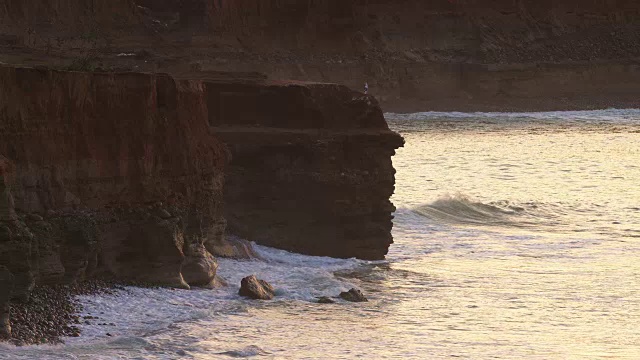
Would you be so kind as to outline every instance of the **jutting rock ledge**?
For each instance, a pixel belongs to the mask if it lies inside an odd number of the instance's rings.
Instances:
[[[382,259],[391,243],[394,179],[391,157],[404,140],[396,133],[390,131],[375,100],[339,85],[269,81],[251,74],[213,73],[200,75],[201,79],[177,79],[164,74],[63,72],[41,69],[0,66],[0,266],[2,289],[14,289],[0,300],[0,320],[6,319],[6,299],[26,300],[35,284],[67,284],[99,276],[184,288],[214,284],[216,280],[216,255],[227,256],[243,246],[224,239],[227,232],[258,243],[312,255]],[[10,331],[2,321],[0,334]]]

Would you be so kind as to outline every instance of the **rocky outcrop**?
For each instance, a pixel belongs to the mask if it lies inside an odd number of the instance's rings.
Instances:
[[[186,80],[177,81],[165,75],[72,73],[22,68],[0,67],[0,152],[3,156],[2,197],[0,201],[2,240],[0,244],[0,263],[8,267],[17,279],[14,297],[26,298],[34,283],[70,283],[97,272],[107,273],[118,278],[181,287],[204,284],[215,276],[215,262],[203,247],[206,240],[223,234],[222,193],[224,170],[228,156],[223,144],[209,133],[206,118],[207,109],[204,84],[200,81]],[[183,264],[188,277],[183,275]]]
[[[228,69],[241,63],[274,76],[292,79],[342,83],[358,90],[367,82],[385,110],[405,112],[434,110],[455,111],[519,111],[585,109],[640,106],[637,96],[640,80],[640,3],[633,0],[505,0],[491,1],[469,0],[384,0],[380,1],[334,0],[295,2],[275,0],[256,3],[249,0],[220,3],[209,15],[213,30],[237,36],[240,44],[234,45],[248,54],[230,63],[202,63],[202,68]]]
[[[340,292],[339,297],[347,301],[352,302],[368,302],[368,299],[364,296],[360,290],[353,288],[346,292]]]
[[[382,113],[375,100],[337,85],[304,83],[273,83],[263,89],[250,84],[230,88],[213,84],[208,86],[210,122],[218,136],[229,146],[232,156],[225,187],[225,213],[230,231],[242,237],[261,244],[306,254],[347,258],[383,259],[391,243],[392,213],[395,209],[389,199],[394,190],[394,170],[390,158],[403,143],[402,137],[388,129]]]
[[[241,287],[239,291],[239,295],[242,296],[257,300],[269,300],[273,299],[275,295],[275,291],[271,285],[267,282],[263,280],[259,279],[254,275],[246,277],[241,280]]]
[[[223,282],[215,276],[218,265],[214,256],[245,257],[256,256],[247,240],[306,254],[381,260],[392,242],[391,233],[393,206],[389,200],[394,188],[394,172],[390,158],[403,141],[399,135],[389,130],[376,100],[338,85],[269,81],[258,75],[209,73],[200,80],[178,79],[162,74],[122,73],[86,73],[0,66],[0,259],[2,288],[14,288],[0,299],[1,335],[9,336],[7,299],[26,302],[37,284],[73,284],[93,276],[183,288],[192,286],[215,287]],[[274,296],[271,288],[259,281],[264,297]],[[225,237],[226,229],[237,236]]]
[[[214,240],[210,240],[205,243],[205,245],[208,251],[217,257],[239,259],[256,259],[260,257],[250,242],[235,235],[227,233],[222,241]]]
[[[205,285],[214,280],[217,265],[210,253],[234,257],[249,257],[253,254],[242,240],[224,241],[225,226],[240,237],[263,244],[314,255],[382,259],[392,241],[390,233],[393,207],[389,200],[394,188],[394,172],[390,158],[403,139],[389,129],[375,100],[337,85],[267,81],[260,78],[240,79],[175,80],[167,75],[124,74],[93,74],[1,67],[0,150],[2,157],[2,197],[0,203],[3,227],[0,257],[17,278],[16,294],[27,294],[35,282],[46,283],[72,282],[93,273],[108,273],[117,277],[180,287]]]

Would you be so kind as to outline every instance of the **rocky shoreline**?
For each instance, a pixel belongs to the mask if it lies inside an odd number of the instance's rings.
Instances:
[[[166,74],[71,72],[0,65],[0,288],[7,289],[0,295],[0,336],[25,343],[50,342],[78,332],[66,322],[80,320],[73,318],[73,292],[94,288],[93,279],[113,279],[116,284],[131,282],[184,289],[214,287],[219,284],[217,257],[252,257],[247,241],[305,254],[346,258],[383,259],[393,241],[391,234],[394,207],[390,200],[395,180],[391,158],[404,139],[390,129],[376,100],[340,85],[276,81],[230,73],[198,79],[179,79]]]
[[[71,285],[36,286],[31,293],[29,300],[22,302],[11,302],[10,307],[12,334],[11,343],[17,346],[40,344],[53,344],[62,343],[62,337],[80,337],[80,329],[74,325],[90,320],[89,317],[82,317],[78,314],[82,311],[82,307],[75,296],[84,295],[111,294],[114,289],[122,288],[117,283],[98,280],[91,280]]]
[[[12,322],[12,337],[7,342],[16,346],[40,345],[49,344],[64,344],[64,337],[81,337],[80,324],[97,325],[104,327],[104,337],[114,336],[117,332],[116,323],[106,323],[100,316],[102,314],[83,315],[83,306],[77,297],[91,295],[117,295],[119,291],[126,291],[126,287],[158,288],[154,285],[135,282],[126,282],[111,280],[93,279],[69,285],[38,285],[32,291],[28,300],[23,302],[14,302],[10,304],[10,310]],[[242,279],[239,295],[254,300],[272,300],[276,295],[272,285],[252,275]],[[318,297],[316,302],[320,304],[333,304],[340,299],[346,302],[368,302],[366,298],[359,289],[353,288],[334,297],[326,296]]]

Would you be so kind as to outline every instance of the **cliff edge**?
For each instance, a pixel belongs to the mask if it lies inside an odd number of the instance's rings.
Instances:
[[[256,1],[244,0],[230,1],[196,0],[181,1],[119,0],[115,1],[85,0],[76,2],[21,0],[0,0],[0,62],[86,70],[164,72],[179,75],[217,71],[258,71],[272,78],[338,83],[360,91],[366,81],[385,111],[470,110],[518,111],[584,109],[640,106],[637,97],[640,74],[640,3],[633,0],[437,0],[367,1],[345,0],[293,1],[282,0]]]
[[[87,279],[101,278],[183,288],[215,286],[218,256],[237,256],[245,245],[225,239],[226,232],[263,244],[313,255],[383,259],[392,240],[391,234],[393,206],[389,200],[394,188],[394,170],[390,161],[395,149],[403,145],[402,137],[388,129],[376,100],[339,85],[269,81],[256,74],[210,73],[200,79],[176,78],[163,74],[127,73],[94,73],[0,66],[0,287],[0,337],[11,337],[8,301],[26,302],[36,285],[73,284]]]

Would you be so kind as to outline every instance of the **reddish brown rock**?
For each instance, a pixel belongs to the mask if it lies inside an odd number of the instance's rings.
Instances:
[[[16,216],[14,208],[13,198],[10,191],[10,177],[14,171],[14,167],[13,163],[3,156],[0,155],[0,221],[7,221],[14,220]]]
[[[34,278],[44,283],[72,282],[87,276],[88,271],[105,271],[121,278],[179,287],[188,287],[181,273],[186,248],[201,246],[208,235],[222,233],[216,227],[222,220],[222,189],[227,153],[223,145],[208,130],[205,86],[201,81],[185,80],[177,81],[165,75],[129,74],[87,74],[0,66],[0,152],[15,165],[12,184],[2,188],[3,199],[0,203],[3,214],[18,213],[18,220],[5,224],[10,230],[9,240],[0,245],[0,258],[16,276],[17,289],[29,288]],[[171,209],[178,216],[167,219]],[[201,269],[209,275],[212,269]]]
[[[258,300],[270,300],[274,298],[275,294],[275,290],[270,284],[263,280],[259,279],[254,275],[246,277],[241,280],[241,287],[239,291],[239,295],[253,299]]]
[[[640,41],[640,2],[633,0],[495,0],[381,0],[375,1],[343,0],[288,1],[278,0],[243,0],[225,1],[203,0],[84,0],[80,1],[0,0],[0,62],[89,70],[161,71],[179,75],[198,73],[197,78],[214,71],[260,71],[274,78],[340,83],[361,91],[365,80],[386,111],[465,110],[490,110],[513,111],[585,109],[617,107],[638,107]]]
[[[362,293],[359,289],[353,288],[346,292],[340,292],[339,297],[347,301],[352,302],[368,302],[368,300]]]
[[[224,92],[216,87],[209,87],[209,116],[216,132],[229,146],[232,156],[225,187],[226,217],[230,231],[244,238],[262,244],[305,254],[346,258],[383,259],[391,243],[392,213],[395,209],[389,199],[394,190],[394,172],[390,156],[404,143],[399,135],[389,130],[380,109],[373,98],[367,97],[337,85],[302,83],[275,83],[266,90],[256,91],[251,86],[237,87],[234,93]],[[248,103],[252,104],[248,109],[242,106]]]
[[[394,177],[390,158],[403,139],[389,130],[375,100],[337,85],[266,81],[262,79],[176,80],[164,75],[128,74],[93,74],[1,67],[0,151],[15,165],[14,184],[4,189],[4,214],[19,212],[19,221],[8,225],[11,246],[0,247],[0,257],[4,257],[17,278],[27,276],[22,283],[26,294],[36,279],[44,283],[72,282],[98,272],[133,280],[172,286],[204,285],[214,279],[216,265],[208,250],[253,256],[247,244],[225,242],[223,236],[227,221],[231,231],[248,240],[306,254],[373,259],[382,259],[392,241],[390,234]],[[226,143],[234,160],[227,172],[228,151],[212,132]],[[229,185],[222,188],[226,170]],[[223,193],[227,206],[223,216]]]
[[[0,261],[15,277],[14,299],[26,301],[35,284],[69,284],[99,275],[142,283],[187,288],[191,286],[218,286],[221,282],[216,276],[217,263],[212,254],[235,257],[256,256],[247,240],[306,254],[371,259],[382,259],[392,241],[391,232],[393,206],[389,200],[395,186],[391,156],[403,142],[399,135],[390,131],[375,100],[338,85],[271,81],[249,74],[209,74],[206,80],[177,80],[167,75],[120,73],[86,73],[0,66],[0,215]],[[260,283],[266,293],[273,295],[270,287]],[[227,224],[232,235],[224,236]]]
[[[186,258],[182,265],[182,269],[181,271],[186,282],[191,285],[196,286],[216,287],[216,273],[218,266],[217,262],[213,255],[208,251],[203,244],[194,243],[187,247],[185,252]]]

